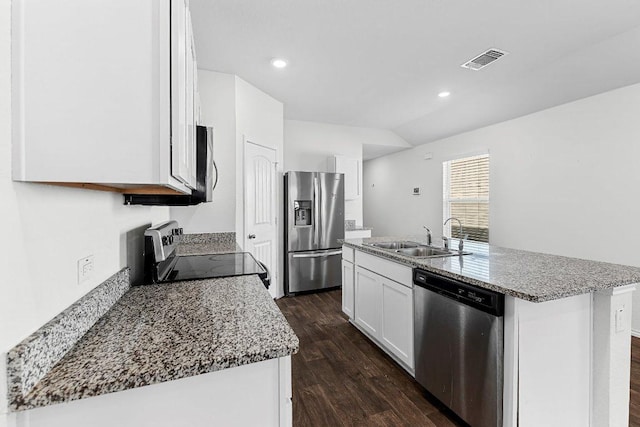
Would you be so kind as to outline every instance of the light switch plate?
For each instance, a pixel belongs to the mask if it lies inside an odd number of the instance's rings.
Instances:
[[[77,261],[78,284],[85,282],[90,279],[93,274],[94,266],[94,255],[89,255]]]

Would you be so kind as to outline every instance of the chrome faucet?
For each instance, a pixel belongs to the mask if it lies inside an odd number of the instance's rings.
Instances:
[[[432,236],[431,232],[429,228],[425,226],[423,226],[427,233],[427,245],[430,246],[432,245]]]
[[[443,227],[444,225],[445,227],[450,220],[454,220],[458,222],[459,226],[459,245],[458,247],[460,252],[462,252],[464,248],[464,243],[463,241],[469,236],[467,235],[463,235],[463,230],[462,225],[460,220],[454,217],[451,217],[444,221]],[[449,243],[449,239],[443,236],[444,248],[448,250]]]

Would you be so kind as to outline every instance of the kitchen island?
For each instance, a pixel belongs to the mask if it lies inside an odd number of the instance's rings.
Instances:
[[[350,318],[351,323],[368,336],[410,373],[414,374],[413,319],[413,296],[412,268],[417,268],[465,283],[504,294],[503,426],[628,426],[631,294],[640,279],[640,269],[631,267],[503,248],[465,241],[465,249],[470,255],[433,258],[418,258],[371,246],[370,243],[399,240],[426,243],[423,237],[404,237],[346,240],[343,247],[343,310]]]
[[[18,425],[33,427],[42,426],[91,426],[258,425],[283,426],[291,424],[291,355],[298,351],[298,339],[257,275],[250,275],[129,287],[128,269],[123,269],[15,347],[9,352],[7,366],[10,391],[10,407],[16,414]],[[96,316],[95,324],[85,325],[83,320],[100,310],[105,312]]]

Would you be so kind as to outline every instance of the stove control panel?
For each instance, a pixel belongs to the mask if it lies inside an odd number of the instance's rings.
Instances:
[[[174,253],[179,243],[180,243],[183,230],[176,221],[167,221],[146,230],[144,235],[147,242],[145,246],[153,252],[156,263],[164,261]]]

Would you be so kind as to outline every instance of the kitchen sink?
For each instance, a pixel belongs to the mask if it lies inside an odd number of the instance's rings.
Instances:
[[[391,242],[386,242],[368,243],[367,245],[383,249],[397,250],[401,249],[410,248],[417,248],[420,246],[418,243],[405,241],[395,241]]]
[[[468,252],[460,252],[456,250],[446,249],[427,245],[409,241],[392,241],[388,242],[383,242],[365,243],[365,245],[381,249],[392,251],[401,255],[418,258],[443,257],[462,255],[468,255],[472,253]]]
[[[431,247],[423,246],[417,247],[400,249],[396,250],[397,253],[408,256],[417,257],[431,257],[448,256],[455,255],[458,253],[453,251]]]

